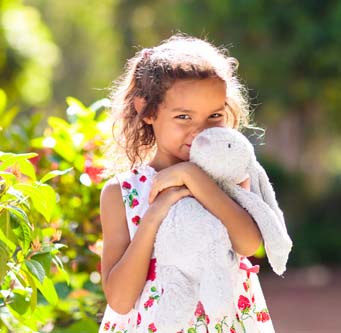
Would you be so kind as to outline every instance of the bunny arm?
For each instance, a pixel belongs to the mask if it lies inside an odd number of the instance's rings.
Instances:
[[[286,269],[286,265],[290,251],[292,247],[292,242],[285,229],[283,229],[282,224],[273,210],[256,194],[246,190],[237,185],[229,185],[230,196],[237,201],[243,208],[247,210],[257,224],[263,237],[265,248],[269,262],[276,274],[281,275]]]

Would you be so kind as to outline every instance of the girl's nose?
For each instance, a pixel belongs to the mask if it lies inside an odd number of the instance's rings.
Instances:
[[[203,131],[205,127],[203,126],[199,126],[201,127],[197,127],[192,130],[191,134],[194,139],[199,133]]]

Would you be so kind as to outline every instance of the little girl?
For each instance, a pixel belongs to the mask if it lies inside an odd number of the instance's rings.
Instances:
[[[108,303],[100,328],[100,332],[143,333],[159,332],[155,324],[154,315],[163,292],[156,274],[156,260],[153,253],[153,245],[158,228],[174,203],[187,196],[194,197],[226,226],[240,267],[233,292],[234,298],[233,307],[226,310],[226,315],[220,318],[214,318],[205,312],[205,305],[199,299],[187,326],[175,333],[228,332],[265,333],[274,331],[257,276],[259,266],[252,266],[246,257],[253,255],[262,242],[260,232],[250,216],[215,184],[205,172],[188,160],[192,141],[199,132],[206,128],[228,126],[238,128],[248,125],[248,107],[245,90],[238,80],[236,74],[238,61],[226,55],[225,49],[218,49],[206,41],[180,34],[176,34],[156,47],[140,51],[127,63],[126,72],[117,83],[113,91],[113,111],[121,121],[121,134],[119,138],[131,163],[131,169],[118,174],[104,186],[101,196],[101,218],[103,233],[102,275],[104,292]],[[250,180],[246,179],[239,185],[250,190]]]

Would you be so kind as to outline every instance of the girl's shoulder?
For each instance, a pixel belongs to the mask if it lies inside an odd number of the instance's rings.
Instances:
[[[150,166],[146,164],[142,164],[142,165],[137,166],[132,169],[127,170],[116,173],[114,176],[107,181],[107,184],[119,183],[122,187],[124,184],[122,183],[131,181],[138,182],[144,182],[148,179],[152,178],[155,173],[156,175],[156,171]]]
[[[156,172],[153,168],[148,165],[143,164],[131,169],[124,171],[119,172],[107,180],[103,188],[102,192],[120,192],[123,197],[129,192],[133,192],[140,191],[143,189],[148,190],[146,189],[150,187],[152,178]]]
[[[125,211],[125,216],[128,226],[131,240],[133,238],[137,227],[139,225],[141,218],[148,207],[148,197],[150,192],[153,176],[156,172],[155,170],[147,165],[142,165],[133,169],[117,173],[115,176],[108,180],[103,189],[105,193],[108,192],[109,197],[108,202],[118,201],[123,202],[123,206]]]

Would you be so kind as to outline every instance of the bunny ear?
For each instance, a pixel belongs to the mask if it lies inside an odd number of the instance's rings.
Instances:
[[[257,175],[254,179],[254,183],[251,186],[251,191],[253,191],[259,195],[263,198],[264,202],[266,202],[275,213],[281,223],[284,230],[286,231],[286,227],[284,219],[283,213],[279,207],[276,198],[274,190],[264,169],[259,163],[260,162],[256,161],[255,168]],[[251,180],[252,182],[252,177]]]
[[[251,167],[250,165],[247,170],[248,175],[249,174],[251,185],[250,184],[251,189],[251,193],[252,192],[263,198],[263,196],[260,190],[259,173],[258,167],[255,167],[253,162]]]

